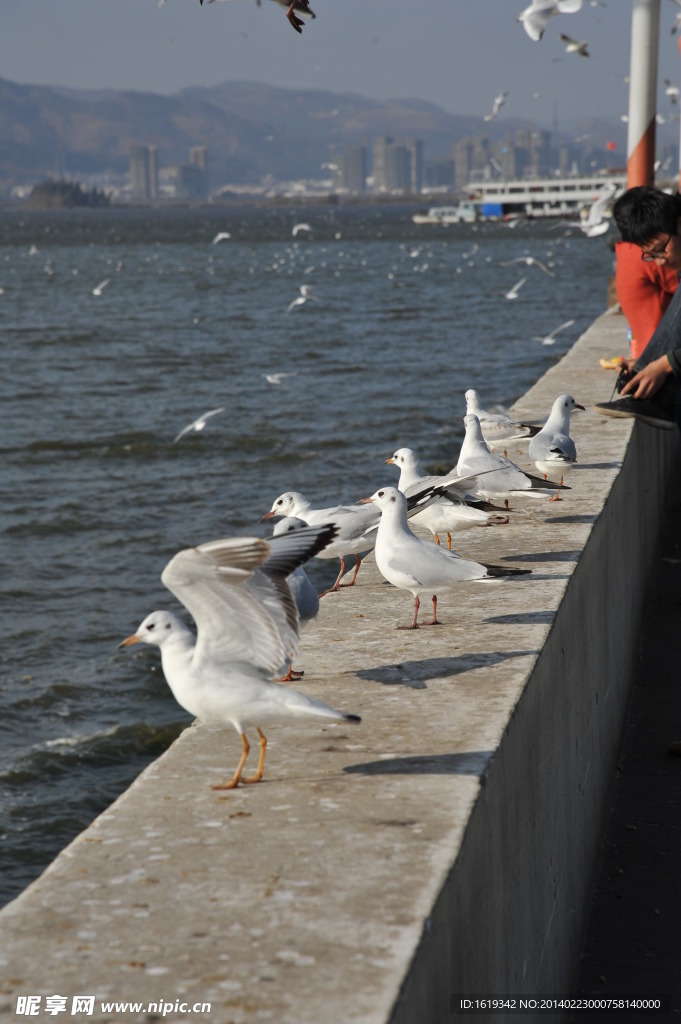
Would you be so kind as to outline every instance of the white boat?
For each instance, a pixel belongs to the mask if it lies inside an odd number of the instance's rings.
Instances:
[[[442,206],[432,207],[425,213],[417,213],[412,216],[414,224],[430,224],[444,226],[461,223],[471,223],[478,219],[474,203],[463,201],[454,206]]]
[[[576,217],[582,209],[588,209],[595,200],[608,193],[614,195],[626,187],[626,174],[601,173],[588,176],[576,176],[471,181],[465,188],[479,219],[510,220],[518,218],[557,217]]]

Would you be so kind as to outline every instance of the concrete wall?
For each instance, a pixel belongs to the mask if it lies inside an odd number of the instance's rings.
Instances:
[[[196,724],[0,915],[0,1012],[13,1016],[18,994],[96,994],[95,1020],[147,1021],[149,1001],[211,1002],[210,1020],[285,1024],[447,1022],[450,994],[567,994],[574,977],[607,800],[626,711],[638,623],[669,480],[678,467],[678,434],[603,418],[590,409],[572,420],[581,463],[568,478],[571,489],[558,504],[527,498],[509,526],[468,532],[458,538],[457,549],[469,557],[532,567],[532,576],[496,583],[472,584],[438,602],[440,628],[400,633],[393,626],[411,620],[411,597],[386,586],[368,561],[355,588],[324,599],[319,619],[303,643],[301,690],[363,716],[362,726],[273,729],[264,783],[218,796],[208,785],[230,775],[240,751],[236,733]],[[598,357],[625,351],[626,330],[622,317],[606,316],[518,403],[518,413],[542,420],[557,393],[570,392],[586,407],[609,396],[614,376],[599,369]],[[99,999],[143,1000],[140,1011],[106,1015]],[[198,1019],[173,1010],[166,1020]],[[509,455],[522,465],[528,458],[514,448]]]

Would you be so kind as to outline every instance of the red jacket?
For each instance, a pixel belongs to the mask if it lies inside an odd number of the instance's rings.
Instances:
[[[615,280],[618,300],[632,332],[631,355],[637,359],[646,346],[664,314],[678,285],[678,273],[667,266],[641,260],[641,248],[630,242],[619,242],[615,244],[616,260]]]

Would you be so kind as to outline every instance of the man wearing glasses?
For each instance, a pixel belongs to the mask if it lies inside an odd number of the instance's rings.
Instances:
[[[621,372],[617,386],[622,397],[616,401],[599,403],[594,408],[603,415],[617,417],[634,417],[659,428],[670,429],[681,422],[677,409],[677,401],[681,388],[681,286],[676,291],[661,321],[640,356],[628,362]],[[642,260],[669,267],[681,275],[681,196],[668,194],[657,189],[641,186],[627,191],[617,202],[613,212],[617,221],[619,204],[625,207],[630,241],[640,247]]]

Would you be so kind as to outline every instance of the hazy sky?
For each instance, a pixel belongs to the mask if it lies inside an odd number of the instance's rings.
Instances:
[[[598,7],[585,0],[581,12],[552,19],[541,43],[532,42],[516,19],[529,0],[310,0],[317,16],[299,36],[288,26],[283,9],[271,0],[233,0],[200,6],[198,0],[169,0],[159,9],[156,0],[0,0],[0,76],[17,82],[91,88],[124,88],[169,93],[190,85],[213,85],[229,79],[245,79],[296,88],[321,88],[358,93],[375,98],[408,97],[431,101],[451,112],[484,115],[501,89],[510,92],[500,117],[528,117],[547,127],[591,115],[618,118],[629,107],[625,82],[630,60],[631,0],[600,0]],[[669,0],[661,0],[659,112],[666,114],[672,109],[663,91],[665,77],[681,83],[681,63],[676,36],[669,33],[678,7]],[[590,59],[566,53],[557,35],[562,32],[590,43]]]

